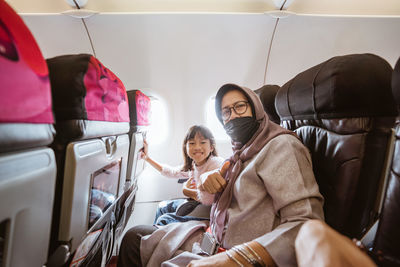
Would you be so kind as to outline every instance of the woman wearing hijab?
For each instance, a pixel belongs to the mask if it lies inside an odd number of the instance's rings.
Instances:
[[[323,199],[320,193],[313,174],[310,155],[307,149],[292,131],[287,130],[269,120],[257,95],[250,89],[233,84],[226,84],[219,89],[216,96],[216,114],[232,140],[233,154],[220,170],[211,171],[202,175],[199,189],[216,195],[211,212],[210,225],[206,222],[193,222],[172,224],[161,228],[139,226],[130,230],[121,244],[119,266],[276,266],[297,266],[294,245],[294,241],[301,224],[310,219],[323,219]]]

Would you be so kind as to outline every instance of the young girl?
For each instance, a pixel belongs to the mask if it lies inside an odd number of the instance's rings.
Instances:
[[[200,175],[208,171],[220,168],[224,160],[217,156],[217,152],[215,146],[215,140],[210,130],[204,126],[194,125],[188,131],[184,139],[182,149],[183,151],[184,163],[183,167],[171,167],[167,165],[158,163],[149,157],[148,152],[148,146],[146,141],[144,141],[144,147],[142,150],[141,156],[164,176],[172,178],[184,179],[188,179],[183,186],[183,195],[200,202],[204,205],[209,206],[213,203],[214,195],[198,189],[195,185],[199,183]],[[158,208],[154,224],[159,225],[165,225],[172,222],[182,222],[192,220],[204,220],[204,217],[180,216],[175,213],[179,205],[185,202],[187,199],[178,199],[174,200],[161,202]],[[195,206],[199,202],[189,202]]]

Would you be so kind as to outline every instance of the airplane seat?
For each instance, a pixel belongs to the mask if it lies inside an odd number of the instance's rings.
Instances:
[[[99,266],[110,258],[115,244],[115,228],[119,223],[117,213],[117,203],[124,193],[129,143],[128,135],[129,127],[129,107],[125,87],[118,77],[108,69],[96,58],[88,54],[79,54],[75,55],[65,55],[47,59],[53,96],[53,108],[56,120],[55,127],[57,133],[51,146],[55,151],[57,166],[56,195],[54,207],[50,248],[48,266],[60,266],[66,264]]]
[[[275,98],[277,93],[280,88],[278,85],[265,85],[260,88],[256,90],[255,91],[255,92],[259,97],[263,105],[265,111],[269,117],[269,119],[279,125],[280,123],[280,118],[276,110],[275,105]]]
[[[50,229],[56,177],[56,166],[54,153],[48,146],[53,140],[54,134],[51,93],[48,69],[40,49],[30,31],[16,12],[4,1],[0,1],[0,139],[0,266],[9,267],[41,266],[46,262],[50,236]]]
[[[374,54],[354,54],[335,57],[300,73],[281,87],[276,96],[276,107],[281,120],[281,125],[296,132],[302,141],[309,149],[311,154],[314,173],[321,193],[325,197],[324,209],[326,222],[336,230],[352,238],[359,238],[376,219],[377,213],[375,206],[380,193],[378,189],[382,183],[386,166],[385,161],[388,156],[388,147],[397,111],[391,91],[391,80],[392,68],[388,62]]]
[[[150,117],[151,103],[149,97],[139,90],[128,90],[127,94],[129,106],[130,126],[128,134],[130,142],[128,157],[126,177],[126,187],[125,192],[117,206],[118,211],[117,215],[121,222],[118,228],[118,236],[121,235],[133,211],[135,198],[137,189],[137,177],[140,175],[144,168],[145,164],[144,160],[139,158],[139,152],[143,147],[143,142],[150,124]]]
[[[390,170],[386,187],[385,193],[382,204],[383,204],[377,230],[372,249],[373,253],[380,256],[374,257],[379,266],[400,266],[400,231],[399,227],[400,223],[400,154],[400,117],[397,117],[395,127],[395,139],[393,149],[393,153]],[[398,110],[400,111],[400,60],[399,58],[394,70],[392,80],[392,89],[397,105]]]
[[[130,112],[130,129],[128,134],[131,141],[131,145],[130,149],[129,154],[130,159],[128,164],[127,179],[132,181],[132,185],[136,183],[136,178],[143,170],[145,165],[145,161],[139,158],[139,151],[143,146],[143,141],[145,138],[150,122],[151,102],[150,98],[143,93],[139,90],[131,90],[127,92],[129,102]]]

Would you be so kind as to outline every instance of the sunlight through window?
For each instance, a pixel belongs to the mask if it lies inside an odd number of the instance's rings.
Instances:
[[[150,120],[151,124],[146,135],[147,142],[156,145],[160,144],[166,141],[169,130],[167,121],[168,119],[167,112],[167,107],[164,101],[157,98],[151,97],[151,113]]]
[[[208,100],[208,101],[206,105],[206,125],[212,132],[216,140],[221,141],[225,141],[230,142],[230,137],[226,134],[224,129],[222,125],[218,119],[215,112],[215,98],[213,97]]]

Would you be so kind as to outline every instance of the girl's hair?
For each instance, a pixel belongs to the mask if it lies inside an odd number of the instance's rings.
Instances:
[[[188,171],[193,169],[193,160],[189,157],[187,153],[186,146],[188,141],[194,138],[197,133],[200,133],[204,138],[209,140],[210,144],[213,149],[210,154],[207,158],[207,160],[210,156],[210,155],[217,156],[216,146],[214,137],[210,130],[207,127],[199,125],[195,125],[191,127],[190,127],[184,139],[182,147],[184,160],[184,165],[182,169],[184,171]]]

